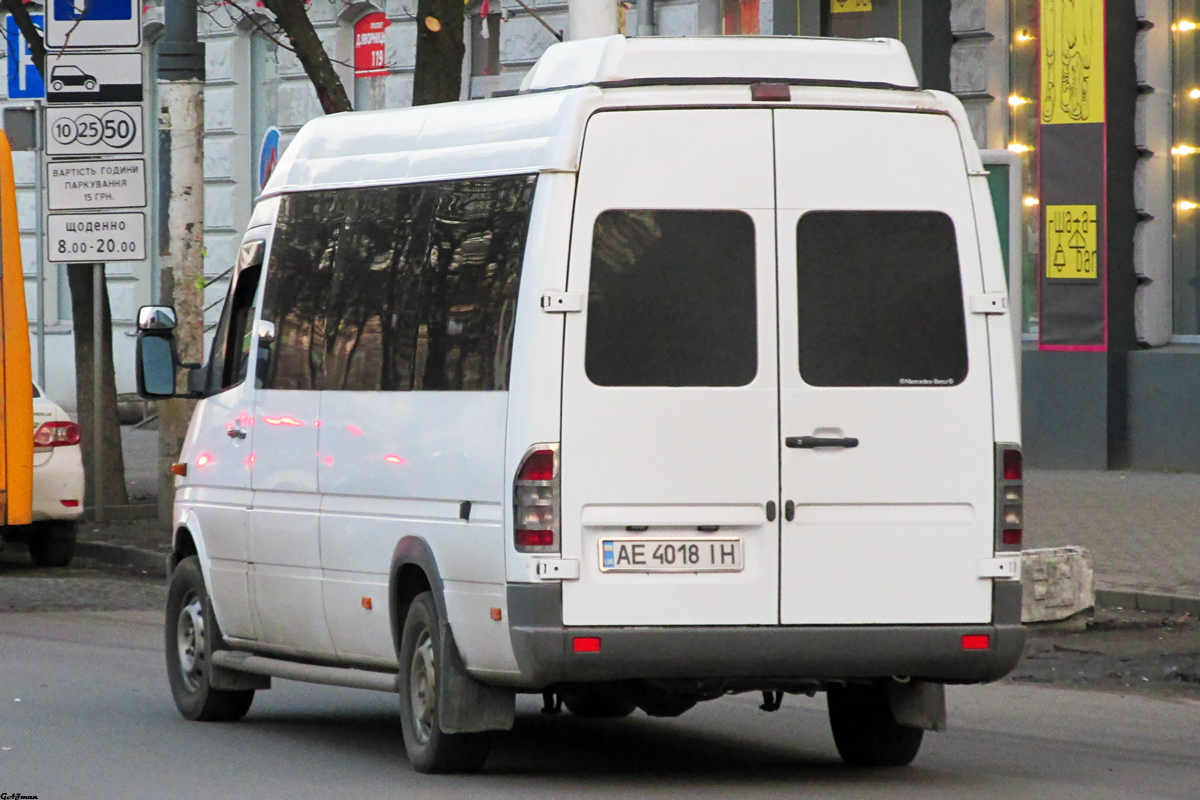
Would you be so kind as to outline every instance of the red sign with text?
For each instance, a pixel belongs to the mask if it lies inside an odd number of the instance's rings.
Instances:
[[[362,77],[388,74],[385,58],[386,49],[385,32],[390,23],[384,13],[376,12],[366,15],[356,22],[354,30],[355,41],[354,52],[355,77]]]

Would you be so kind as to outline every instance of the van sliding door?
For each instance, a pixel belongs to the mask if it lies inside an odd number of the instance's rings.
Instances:
[[[982,276],[962,151],[954,122],[932,114],[788,109],[775,111],[778,215],[782,499],[780,621],[785,624],[977,623],[991,620],[991,581],[978,578],[978,561],[993,555],[993,445],[990,374],[985,317],[968,313],[966,298],[982,291]]]
[[[585,134],[573,222],[568,289],[583,296],[583,311],[566,315],[561,452],[563,557],[580,560],[580,580],[563,582],[563,616],[566,625],[668,625],[775,624],[778,620],[778,520],[768,512],[778,501],[775,247],[771,111],[756,109],[606,111],[591,117]]]

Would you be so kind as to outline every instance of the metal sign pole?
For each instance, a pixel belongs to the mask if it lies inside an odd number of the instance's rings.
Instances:
[[[93,410],[92,418],[93,436],[93,451],[94,521],[102,524],[105,520],[104,507],[101,408],[102,401],[103,349],[104,339],[103,332],[103,295],[104,287],[102,279],[104,264],[95,262],[93,269]]]
[[[46,388],[45,273],[44,258],[44,196],[45,174],[44,117],[42,104],[38,102],[35,106],[35,166],[36,170],[35,183],[35,200],[37,207],[35,235],[37,325],[36,330],[38,346],[38,383],[44,392]]]

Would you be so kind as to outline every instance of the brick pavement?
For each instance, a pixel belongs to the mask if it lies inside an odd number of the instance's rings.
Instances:
[[[1185,474],[1117,471],[1026,470],[1026,529],[1025,544],[1027,548],[1075,545],[1087,547],[1092,553],[1098,588],[1168,593],[1200,597],[1200,474]]]

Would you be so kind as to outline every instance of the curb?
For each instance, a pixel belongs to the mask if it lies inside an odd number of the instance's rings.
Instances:
[[[131,567],[145,571],[157,577],[166,577],[166,554],[130,547],[97,542],[76,541],[75,557],[92,559],[114,565]]]
[[[151,520],[157,518],[159,508],[157,503],[137,503],[121,506],[105,506],[105,511],[106,522],[127,522],[139,520]],[[91,506],[86,506],[79,519],[80,522],[95,523],[95,509]]]
[[[1200,619],[1200,597],[1192,597],[1180,595],[1113,590],[1097,589],[1095,593],[1095,607],[1100,608],[1112,608],[1183,614],[1187,614]]]

